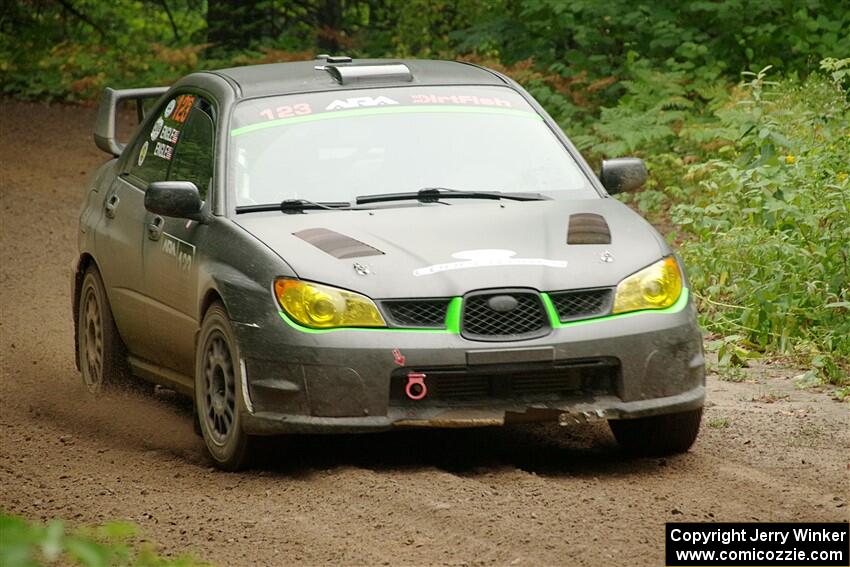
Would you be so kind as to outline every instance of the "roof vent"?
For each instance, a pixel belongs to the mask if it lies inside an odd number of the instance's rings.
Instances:
[[[410,82],[413,78],[409,68],[405,64],[397,63],[391,64],[369,65],[330,65],[324,66],[324,70],[328,72],[339,84],[346,85],[362,83],[385,82]]]
[[[351,63],[353,59],[349,56],[332,56],[328,54],[321,54],[316,56],[316,60],[321,60],[325,61],[329,63]]]

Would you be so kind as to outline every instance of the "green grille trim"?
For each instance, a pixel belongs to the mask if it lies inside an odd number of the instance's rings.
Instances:
[[[603,321],[625,318],[645,314],[673,314],[681,311],[687,306],[689,299],[689,289],[684,287],[678,299],[672,306],[662,309],[647,309],[580,320],[562,323],[551,299],[548,293],[541,293],[541,297],[553,328],[565,328]]]
[[[545,292],[541,292],[540,295],[544,308],[549,318],[550,324],[553,329],[561,326],[559,315],[549,294]]]
[[[316,329],[303,326],[289,318],[283,311],[279,311],[280,317],[291,327],[299,331],[312,334],[323,334],[331,332],[348,331],[396,332],[410,332],[440,334],[446,334],[450,332],[448,329],[409,328],[375,327],[343,327],[323,329]]]
[[[461,317],[463,301],[462,297],[455,297],[450,300],[446,315],[446,329],[413,328],[368,327],[345,327],[325,329],[315,329],[298,324],[287,316],[283,311],[279,311],[280,317],[292,328],[302,332],[314,334],[322,334],[331,332],[350,331],[395,332],[442,334],[460,334]],[[549,294],[544,292],[540,294],[544,307],[553,329],[565,328],[647,314],[673,314],[681,311],[687,306],[689,299],[689,288],[683,288],[678,300],[671,307],[655,310],[649,309],[561,323],[556,309]]]
[[[447,331],[456,334],[460,334],[462,306],[463,301],[462,297],[453,297],[448,306],[446,314],[446,327]]]

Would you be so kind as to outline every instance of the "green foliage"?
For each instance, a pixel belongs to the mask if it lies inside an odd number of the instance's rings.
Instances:
[[[684,177],[694,183],[686,201],[673,207],[673,220],[692,236],[682,249],[710,331],[739,332],[761,349],[774,348],[783,352],[794,351],[809,355],[814,366],[836,382],[842,374],[837,361],[850,359],[850,196],[847,167],[850,153],[850,111],[845,92],[837,85],[815,76],[802,83],[768,84],[761,72],[745,85],[734,104],[717,112],[720,135],[739,134],[707,161],[689,167]]]
[[[718,363],[721,368],[728,368],[733,367],[737,368],[746,367],[748,364],[748,360],[760,358],[760,353],[756,350],[752,350],[754,345],[750,344],[743,346],[747,338],[740,335],[725,335],[721,339],[709,341],[706,345],[706,349],[710,351],[717,350]]]
[[[746,70],[755,70],[754,65],[770,64],[785,71],[801,71],[822,58],[850,52],[850,36],[846,32],[850,23],[850,15],[843,1],[799,0],[765,0],[756,3],[745,0],[701,1],[684,2],[668,0],[639,4],[625,0],[598,1],[594,0],[502,0],[495,3],[488,15],[475,23],[460,45],[461,49],[473,50],[482,44],[498,52],[501,59],[507,64],[532,57],[544,65],[556,62],[566,62],[569,77],[587,72],[597,76],[626,76],[628,54],[632,52],[652,62],[654,68],[671,72],[686,72],[695,79],[710,81]],[[616,84],[606,94],[617,94]]]
[[[204,23],[203,13],[189,7],[195,3],[170,1],[168,13],[160,5],[138,0],[106,3],[95,0],[78,0],[66,3],[71,8],[63,8],[63,4],[36,0],[24,1],[12,1],[0,18],[0,93],[33,100],[89,100],[95,98],[104,86],[128,86],[162,84],[173,80],[198,66],[198,54],[204,47],[193,40],[203,36],[200,31]],[[170,25],[169,12],[175,25]]]
[[[108,86],[134,87],[141,86],[168,85],[184,75],[197,69],[199,60],[198,55],[204,46],[190,46],[175,50],[159,44],[148,45],[143,53],[136,52],[126,58],[116,57],[114,50],[62,41],[43,54],[37,60],[28,62],[38,71],[28,69],[24,72],[16,65],[7,68],[0,92],[26,99],[49,100],[63,99],[74,100],[93,100]]]
[[[668,150],[674,145],[682,122],[694,108],[692,87],[687,84],[685,74],[681,72],[662,72],[651,68],[647,61],[631,59],[626,69],[630,78],[619,83],[626,90],[614,107],[602,107],[598,121],[591,123],[589,134],[575,137],[580,148],[609,156],[630,155],[640,155],[644,157],[660,148]]]
[[[838,59],[832,57],[823,59],[820,63],[820,68],[824,71],[829,73],[833,81],[846,87],[847,87],[850,82],[850,58]]]
[[[137,536],[137,529],[132,523],[114,522],[95,527],[79,528],[69,533],[61,520],[54,520],[45,525],[27,521],[19,517],[0,514],[0,565],[7,567],[36,567],[42,565],[76,565],[86,567],[132,566],[139,567],[189,567],[205,565],[188,556],[168,560],[157,555],[150,545],[133,545],[133,541]]]
[[[624,83],[625,93],[616,106],[602,109],[600,119],[576,139],[585,150],[601,157],[632,154],[646,157],[652,175],[646,189],[626,199],[664,225],[673,222],[706,329],[724,336],[717,344],[720,374],[733,381],[748,359],[767,351],[793,354],[811,367],[814,376],[836,383],[846,382],[850,355],[850,214],[850,108],[847,89],[850,60],[829,59],[820,65],[829,75],[774,82],[767,80],[768,67],[757,73],[745,72],[746,82],[734,88],[705,85],[687,74],[649,70],[641,60],[629,63],[633,79]]]
[[[597,105],[614,106],[624,89],[635,95],[635,85],[660,86],[649,74],[674,73],[672,84],[683,84],[680,78],[708,85],[769,64],[783,72],[805,73],[817,61],[850,53],[850,13],[844,0],[688,1],[664,0],[636,5],[626,0],[395,0],[162,0],[74,1],[12,0],[0,17],[0,80],[4,94],[33,99],[90,100],[104,84],[120,87],[168,82],[192,69],[267,60],[270,52],[308,57],[317,52],[344,52],[359,56],[469,57],[497,61],[508,67],[532,60],[535,70],[570,84],[571,89],[554,88],[551,79],[540,91],[560,116],[574,120],[577,112],[570,103],[593,111]],[[669,123],[646,135],[664,135]]]
[[[725,417],[715,418],[708,421],[708,426],[711,428],[720,429],[724,429],[730,427],[731,423],[730,419]]]

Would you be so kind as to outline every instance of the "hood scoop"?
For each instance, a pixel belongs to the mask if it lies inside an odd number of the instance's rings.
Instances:
[[[601,215],[589,213],[580,213],[570,215],[567,235],[567,244],[575,245],[594,244],[611,244],[611,236],[609,227],[605,219]]]
[[[311,228],[292,233],[295,236],[309,243],[330,255],[339,259],[345,259],[372,256],[384,255],[384,252],[350,237],[328,229],[320,228]]]

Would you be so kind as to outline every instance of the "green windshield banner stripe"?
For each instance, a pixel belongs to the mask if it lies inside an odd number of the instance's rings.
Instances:
[[[231,130],[230,135],[233,137],[265,129],[308,122],[365,116],[400,114],[443,113],[493,114],[511,116],[542,121],[542,117],[536,113],[525,111],[500,108],[435,105],[423,105],[421,106],[394,106],[333,111],[310,115],[293,117],[267,121],[241,127]]]

